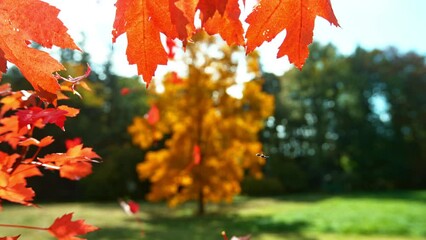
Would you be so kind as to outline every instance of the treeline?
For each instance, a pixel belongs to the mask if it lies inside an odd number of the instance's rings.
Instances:
[[[246,179],[243,184],[244,193],[255,195],[314,191],[339,192],[361,190],[412,189],[426,188],[426,71],[425,58],[414,53],[401,54],[394,49],[368,51],[358,48],[351,56],[341,56],[332,45],[322,46],[313,43],[310,50],[311,54],[302,71],[294,69],[281,76],[264,73],[262,77],[264,82],[263,91],[275,96],[275,112],[265,123],[265,128],[259,136],[263,142],[265,154],[269,156],[264,169],[263,180]],[[54,126],[48,129],[57,140],[48,151],[65,149],[64,140],[81,137],[86,145],[91,147],[104,158],[102,163],[95,165],[93,174],[77,183],[58,178],[54,172],[45,171],[46,177],[35,177],[30,182],[38,193],[37,201],[78,200],[114,200],[120,197],[143,198],[149,187],[148,183],[138,181],[135,165],[143,160],[144,152],[132,144],[127,129],[135,116],[143,116],[148,110],[145,87],[138,79],[119,76],[111,72],[111,63],[107,63],[103,68],[94,70],[87,81],[92,91],[78,89],[84,100],[72,94],[66,104],[82,109],[78,117],[67,121],[63,132]],[[61,60],[68,70],[63,75],[81,76],[90,60],[88,55],[63,50]],[[30,87],[16,69],[12,69],[2,81],[10,81],[16,89]]]
[[[414,53],[401,54],[394,48],[370,51],[359,48],[350,56],[341,56],[332,45],[322,46],[313,43],[310,57],[302,71],[294,69],[279,77],[269,74],[264,74],[264,90],[275,96],[276,106],[274,115],[269,118],[262,136],[265,152],[271,157],[264,169],[266,177],[262,182],[249,180],[245,182],[245,190],[253,194],[265,194],[265,188],[271,193],[314,191],[339,192],[358,190],[417,189],[426,187],[426,71],[425,58]]]

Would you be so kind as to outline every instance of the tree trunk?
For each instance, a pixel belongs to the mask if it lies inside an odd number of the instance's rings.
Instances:
[[[197,214],[198,215],[200,216],[205,214],[205,208],[204,199],[203,188],[201,187],[199,191],[198,203],[198,207]]]

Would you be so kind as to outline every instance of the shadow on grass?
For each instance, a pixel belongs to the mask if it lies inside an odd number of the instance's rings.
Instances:
[[[314,203],[326,200],[335,197],[343,198],[348,199],[369,199],[392,200],[399,200],[406,201],[419,202],[423,203],[426,202],[426,191],[399,191],[391,190],[393,191],[363,192],[341,193],[340,194],[326,193],[317,193],[295,194],[290,194],[282,196],[264,197],[268,199],[273,199],[281,201],[295,202],[306,203]],[[244,199],[249,197],[242,196],[241,198],[245,203]],[[238,201],[235,202],[238,204]],[[261,199],[262,197],[258,198]]]
[[[104,227],[100,230],[89,234],[85,236],[89,239],[106,240],[114,240],[118,239],[123,240],[143,239],[156,240],[165,240],[169,239],[178,240],[222,240],[221,231],[226,231],[229,238],[232,236],[240,236],[251,235],[253,240],[257,238],[261,234],[271,234],[277,237],[273,239],[308,240],[315,240],[315,238],[305,236],[302,232],[308,225],[304,222],[296,222],[288,223],[275,221],[270,218],[262,216],[256,217],[242,217],[231,215],[218,215],[214,214],[200,217],[191,216],[179,217],[150,216],[149,219],[143,219],[138,228],[114,227]],[[129,218],[128,225],[134,225],[137,220]]]
[[[84,237],[88,239],[105,240],[130,240],[145,239],[147,238],[143,238],[142,232],[142,228],[140,229],[135,229],[124,227],[102,227],[100,230],[86,234]]]
[[[193,239],[195,240],[222,239],[221,232],[226,231],[229,237],[234,235],[239,236],[251,235],[254,239],[261,234],[272,234],[280,236],[286,236],[286,239],[315,240],[306,236],[302,232],[307,226],[307,222],[296,222],[288,223],[277,221],[264,216],[256,216],[244,217],[233,215],[224,215],[210,214],[210,215],[199,217],[186,216],[186,217],[153,217],[145,222],[155,227],[146,231],[147,239]]]
[[[352,193],[337,195],[338,197],[348,199],[369,199],[390,200],[397,200],[408,201],[424,203],[426,202],[426,191],[391,191],[385,192],[387,191],[383,191],[379,192],[362,192]]]

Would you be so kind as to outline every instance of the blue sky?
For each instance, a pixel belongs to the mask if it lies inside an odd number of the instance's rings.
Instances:
[[[314,39],[322,43],[333,43],[342,54],[351,54],[357,46],[369,49],[383,49],[393,45],[402,52],[413,51],[426,56],[426,0],[331,0],[335,14],[342,28],[336,28],[321,18],[317,18],[314,34]],[[111,50],[113,48],[114,71],[120,74],[130,76],[137,74],[136,67],[128,65],[125,54],[126,38],[121,36],[112,48],[111,41],[111,32],[115,9],[114,4],[116,0],[45,0],[51,4],[61,9],[60,17],[68,28],[71,35],[77,42],[82,39],[81,32],[86,36],[85,50],[90,53],[95,68],[100,66],[107,61]],[[260,48],[261,60],[266,71],[282,74],[289,66],[286,58],[276,59],[276,50],[285,35],[281,34],[277,39],[265,45]],[[160,67],[160,72],[165,71],[167,67]]]

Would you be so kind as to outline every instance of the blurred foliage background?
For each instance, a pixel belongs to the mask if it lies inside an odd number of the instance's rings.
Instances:
[[[350,56],[340,55],[332,44],[324,46],[314,43],[310,50],[310,57],[302,71],[293,69],[280,76],[262,72],[263,84],[261,91],[273,95],[275,100],[274,113],[268,117],[259,136],[262,143],[264,153],[270,156],[262,169],[264,177],[260,179],[246,177],[242,184],[243,195],[279,195],[297,192],[331,192],[336,193],[356,191],[426,189],[426,71],[425,58],[415,53],[401,53],[395,48],[369,51],[359,48]],[[124,197],[143,199],[149,190],[149,183],[138,179],[135,166],[143,160],[146,152],[133,145],[127,129],[135,117],[145,115],[149,108],[145,86],[137,77],[131,78],[115,75],[110,71],[112,62],[108,62],[102,69],[92,72],[87,81],[92,91],[78,89],[83,97],[83,101],[73,94],[67,102],[71,106],[80,108],[81,112],[77,118],[68,120],[65,125],[66,133],[54,127],[45,129],[58,140],[47,150],[64,150],[63,140],[80,137],[86,145],[92,147],[103,159],[103,163],[95,165],[93,175],[76,182],[59,179],[54,172],[46,172],[46,177],[35,177],[29,181],[37,193],[37,201],[106,201]],[[90,55],[61,51],[61,60],[68,70],[64,75],[81,76],[90,60]],[[11,69],[3,78],[3,82],[10,82],[16,90],[30,87],[17,69]]]

